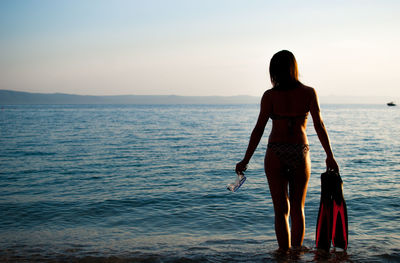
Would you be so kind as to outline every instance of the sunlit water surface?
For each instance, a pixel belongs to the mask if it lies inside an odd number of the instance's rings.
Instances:
[[[275,253],[277,246],[274,230],[272,204],[263,168],[267,137],[271,127],[269,122],[263,139],[251,162],[247,174],[248,180],[236,194],[226,191],[226,184],[234,180],[234,165],[243,157],[250,133],[258,114],[258,105],[215,106],[211,105],[136,106],[130,105],[41,105],[37,106],[2,106],[0,113],[0,261],[56,261],[159,262],[262,262],[288,260],[302,262],[318,260],[314,242],[315,229],[320,197],[320,173],[324,171],[324,154],[313,129],[311,117],[308,126],[312,163],[312,171],[306,203],[306,234],[304,244],[309,249],[283,259]],[[350,262],[400,262],[400,108],[381,105],[322,105],[322,112],[342,174],[349,215],[349,247],[347,253],[337,252],[322,256],[322,260]]]

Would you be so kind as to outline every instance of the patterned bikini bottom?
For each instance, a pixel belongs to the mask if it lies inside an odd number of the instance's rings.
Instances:
[[[307,144],[280,143],[280,142],[272,142],[268,144],[268,149],[271,149],[276,155],[284,166],[285,170],[290,171],[295,170],[299,165],[303,164],[306,156],[309,150],[309,145]]]

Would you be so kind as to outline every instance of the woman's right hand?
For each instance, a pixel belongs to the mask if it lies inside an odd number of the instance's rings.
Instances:
[[[333,170],[337,172],[339,172],[339,167],[336,161],[333,156],[331,157],[327,157],[326,160],[326,164],[327,170]]]
[[[244,160],[240,161],[240,162],[236,164],[236,170],[235,168],[236,173],[243,173],[245,170],[246,172],[247,166],[248,163],[245,161]]]

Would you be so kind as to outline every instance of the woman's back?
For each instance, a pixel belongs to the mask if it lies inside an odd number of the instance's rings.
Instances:
[[[281,90],[277,88],[274,88],[267,91],[270,103],[270,117],[273,121],[273,125],[269,139],[269,142],[278,142],[308,144],[306,133],[307,118],[313,98],[313,89],[303,85],[298,85],[298,87]]]

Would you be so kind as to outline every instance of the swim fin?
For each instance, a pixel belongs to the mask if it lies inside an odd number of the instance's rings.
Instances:
[[[348,229],[347,210],[346,203],[343,196],[343,183],[339,173],[332,171],[327,171],[321,175],[321,199],[317,222],[316,235],[316,246],[320,249],[329,250],[332,242],[332,246],[347,249],[348,239]]]
[[[333,201],[332,224],[332,244],[334,247],[338,247],[343,249],[347,249],[348,241],[348,229],[347,208],[346,203],[344,199],[342,190],[343,186],[343,182],[338,173],[337,172],[334,178],[334,182],[332,196]]]
[[[332,213],[333,207],[331,191],[330,184],[330,179],[328,173],[322,173],[321,176],[321,193],[320,204],[317,221],[316,234],[316,245],[318,249],[329,250],[331,245],[332,231],[331,233],[332,225]]]

